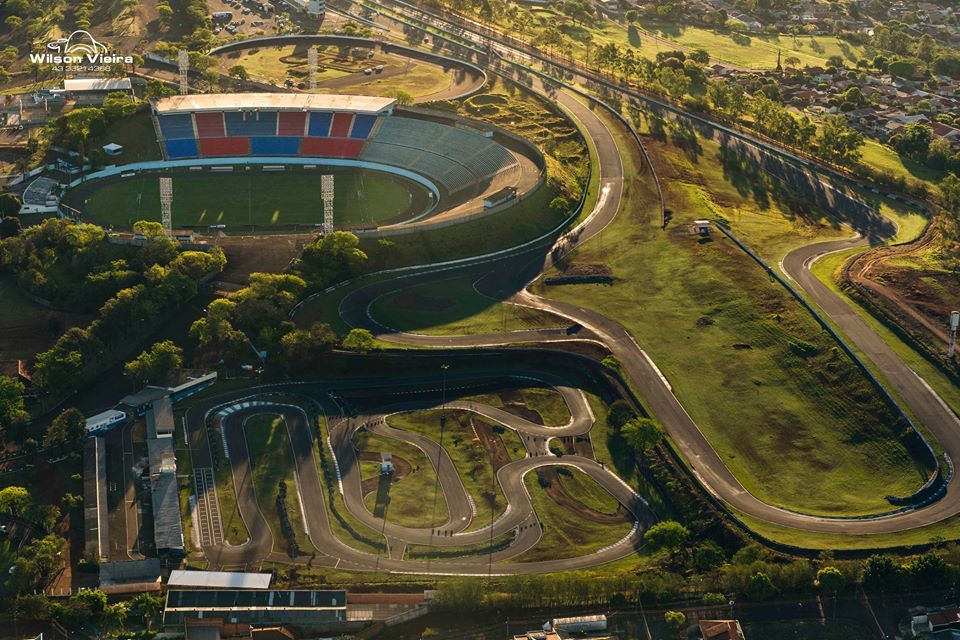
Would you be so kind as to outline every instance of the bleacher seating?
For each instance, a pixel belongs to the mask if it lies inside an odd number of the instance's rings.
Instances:
[[[342,158],[357,158],[371,162],[404,168],[428,177],[452,195],[518,164],[513,155],[498,143],[478,132],[422,119],[398,116],[382,117],[348,112],[247,110],[243,111],[200,111],[194,114],[158,114],[157,120],[167,158],[176,159],[199,157],[260,156],[294,156]]]

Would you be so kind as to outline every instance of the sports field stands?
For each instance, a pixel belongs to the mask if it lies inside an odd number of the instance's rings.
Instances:
[[[481,132],[416,118],[393,116],[394,99],[376,97],[293,94],[204,94],[165,98],[154,103],[155,124],[164,156],[167,160],[242,156],[342,158],[400,167],[425,176],[451,195],[488,180],[504,170],[517,166],[517,161],[505,148]]]

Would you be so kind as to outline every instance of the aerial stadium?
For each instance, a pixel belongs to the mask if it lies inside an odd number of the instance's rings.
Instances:
[[[347,95],[256,93],[179,95],[152,101],[150,113],[162,160],[113,166],[87,176],[77,187],[73,201],[83,200],[87,215],[97,221],[99,210],[125,208],[130,219],[159,219],[158,175],[174,177],[173,226],[201,231],[206,228],[299,229],[320,226],[323,221],[320,175],[329,174],[336,177],[334,227],[368,234],[401,232],[468,219],[495,212],[526,196],[543,182],[545,165],[541,153],[531,144],[499,128],[436,111],[399,107],[393,98]]]

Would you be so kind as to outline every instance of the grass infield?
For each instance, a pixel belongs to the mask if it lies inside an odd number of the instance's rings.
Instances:
[[[412,181],[380,172],[357,169],[332,169],[310,170],[290,168],[282,172],[265,172],[255,168],[245,172],[239,169],[235,172],[214,173],[207,170],[199,173],[140,174],[134,177],[94,182],[73,190],[67,198],[70,204],[84,211],[87,217],[101,225],[128,228],[138,220],[160,221],[159,175],[173,176],[173,223],[175,227],[218,225],[272,227],[319,224],[323,222],[323,208],[320,189],[320,174],[327,173],[335,174],[334,223],[339,226],[372,225],[403,221],[421,213],[429,205],[425,189]]]

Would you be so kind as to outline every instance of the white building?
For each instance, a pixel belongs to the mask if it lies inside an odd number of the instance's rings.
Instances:
[[[283,0],[288,6],[296,12],[305,13],[311,16],[323,17],[325,13],[325,0]]]

